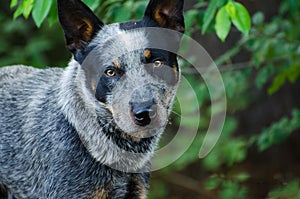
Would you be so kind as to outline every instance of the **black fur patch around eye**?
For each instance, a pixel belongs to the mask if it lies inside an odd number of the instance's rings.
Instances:
[[[120,69],[113,69],[116,70],[116,75],[112,77],[110,77],[104,74],[100,77],[96,90],[95,96],[98,101],[105,103],[107,102],[107,97],[110,95],[118,80],[123,76],[124,73],[125,72]]]
[[[152,52],[151,53],[149,57],[143,56],[142,61],[145,65],[145,69],[147,70],[149,74],[158,79],[165,81],[166,83],[170,85],[174,85],[177,83],[178,79],[179,67],[178,69],[177,55],[173,53],[164,50],[154,49],[147,49]],[[163,63],[164,64],[160,67],[155,67],[153,63],[157,60],[162,61]]]
[[[111,90],[111,88],[110,90],[107,84],[107,81],[104,79],[106,79],[105,77],[101,77],[99,81],[97,86],[95,95],[96,99],[100,101],[101,102],[106,103],[107,99],[107,96],[110,94]]]
[[[169,52],[165,50],[155,49],[146,49],[149,50],[151,52],[150,56],[146,57],[141,61],[147,64],[149,63],[153,63],[155,60],[159,60],[163,61],[164,65],[166,65],[172,68],[175,66],[173,65],[178,65],[177,62],[177,55],[173,53]]]

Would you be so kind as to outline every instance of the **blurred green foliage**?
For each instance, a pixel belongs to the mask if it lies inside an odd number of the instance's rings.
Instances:
[[[247,108],[258,100],[251,92],[253,88],[274,95],[287,83],[293,84],[300,80],[300,1],[290,0],[281,0],[277,14],[270,20],[265,20],[265,14],[259,11],[251,16],[243,4],[230,0],[199,0],[185,12],[187,35],[200,34],[216,34],[223,42],[234,32],[238,31],[242,33],[235,45],[215,61],[220,68],[224,82],[228,101],[227,108],[228,117],[226,119],[222,134],[217,145],[207,157],[200,161],[198,157],[199,150],[204,138],[203,132],[207,130],[212,114],[210,110],[211,101],[206,84],[198,74],[183,73],[193,88],[193,91],[185,89],[179,90],[180,95],[186,96],[185,103],[175,104],[174,122],[183,125],[187,129],[199,126],[199,133],[186,153],[170,166],[157,172],[157,176],[168,176],[172,178],[173,173],[179,172],[187,168],[191,165],[196,165],[205,172],[210,174],[203,178],[205,182],[203,186],[207,191],[213,191],[220,199],[247,198],[251,191],[246,182],[252,179],[251,174],[246,171],[235,170],[235,165],[240,164],[248,158],[249,149],[255,147],[260,153],[279,143],[283,142],[294,132],[300,128],[300,112],[299,107],[295,107],[293,112],[263,128],[259,134],[253,134],[249,132],[237,132],[239,121],[234,114]],[[0,66],[19,63],[31,65],[38,67],[57,64],[61,66],[66,65],[68,56],[67,51],[54,49],[58,47],[63,49],[62,33],[57,24],[56,0],[11,0],[10,7],[15,13],[6,12],[0,15],[0,21],[2,25],[0,32]],[[144,0],[125,0],[84,0],[98,15],[104,22],[109,23],[141,18],[148,2]],[[269,198],[299,198],[299,179],[296,177],[289,182],[285,182],[284,186],[269,190]],[[166,198],[170,192],[170,188],[166,182],[160,178],[155,178],[152,182],[149,198]],[[191,107],[189,101],[189,92],[195,92],[198,103],[201,107],[201,120],[196,122],[192,115],[197,107]],[[234,63],[232,59],[244,49],[252,55],[248,63]],[[190,117],[180,118],[181,110],[186,110],[190,113]],[[162,141],[162,145],[168,142],[172,137],[165,136]],[[184,69],[191,67],[184,62]],[[21,14],[28,22],[20,18]],[[42,24],[50,24],[50,28]],[[221,67],[226,64],[226,69]],[[15,19],[12,23],[11,17]],[[36,29],[35,24],[40,29]]]
[[[239,174],[228,177],[229,176],[220,175],[222,176],[214,175],[210,176],[208,180],[205,185],[206,189],[211,190],[219,189],[220,193],[220,198],[223,199],[244,199],[247,194],[247,189],[243,184],[246,180],[250,178],[249,174],[245,173],[239,173]]]
[[[263,130],[260,135],[256,138],[259,149],[261,151],[265,150],[274,144],[281,142],[282,142],[292,133],[296,130],[300,128],[300,110],[295,109],[292,113],[292,118],[290,119],[286,117],[283,118],[279,121],[273,123],[270,127],[263,129]]]
[[[297,180],[295,180],[290,182],[286,184],[285,185],[285,186],[278,188],[274,190],[269,193],[269,197],[273,198],[288,199],[299,199],[300,197],[300,191],[299,193],[300,188],[299,181]]]

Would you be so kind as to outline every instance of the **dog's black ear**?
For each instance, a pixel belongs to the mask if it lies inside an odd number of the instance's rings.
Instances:
[[[84,3],[79,0],[57,0],[58,8],[59,20],[63,28],[66,40],[67,47],[71,52],[75,53],[79,49],[84,48],[88,42],[90,42],[96,34],[102,27],[104,25],[97,17]]]
[[[147,17],[153,20],[157,23],[159,27],[167,28],[178,31],[182,33],[184,32],[185,28],[184,18],[183,13],[184,0],[150,0],[145,13],[145,17]]]

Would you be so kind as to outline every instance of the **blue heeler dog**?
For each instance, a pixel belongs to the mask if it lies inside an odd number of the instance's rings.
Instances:
[[[66,69],[52,68],[42,70],[24,66],[13,66],[0,69],[0,198],[60,199],[95,198],[101,199],[130,198],[146,198],[151,168],[150,161],[158,141],[168,121],[180,77],[176,52],[163,49],[164,47],[178,50],[182,34],[184,31],[183,0],[150,0],[142,20],[108,25],[104,25],[87,6],[79,0],[58,0],[59,19],[64,31],[67,47],[74,55]],[[172,34],[162,30],[177,32]]]

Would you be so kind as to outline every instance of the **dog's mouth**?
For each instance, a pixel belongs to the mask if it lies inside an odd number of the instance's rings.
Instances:
[[[134,133],[131,133],[129,136],[133,139],[135,140],[147,138],[151,138],[161,134],[164,128],[163,127],[159,127],[161,128],[150,129],[138,131]]]

